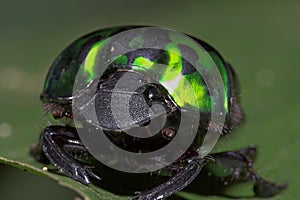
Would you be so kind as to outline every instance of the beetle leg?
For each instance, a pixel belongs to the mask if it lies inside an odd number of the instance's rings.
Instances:
[[[49,126],[43,131],[41,135],[40,142],[42,149],[45,155],[50,161],[53,164],[59,169],[59,171],[72,178],[86,185],[90,183],[89,177],[92,177],[101,180],[97,175],[92,172],[92,167],[84,164],[81,160],[86,160],[82,158],[80,159],[75,158],[78,157],[69,153],[72,148],[76,153],[76,149],[83,155],[89,155],[88,151],[81,142],[78,136],[75,128],[68,127],[64,126]]]
[[[212,176],[216,177],[222,181],[224,185],[228,185],[241,182],[254,182],[254,190],[255,196],[260,197],[270,197],[275,195],[284,189],[288,185],[284,184],[279,185],[269,181],[265,180],[256,173],[253,168],[253,161],[255,157],[256,153],[256,149],[254,146],[250,146],[250,147],[235,151],[224,152],[212,154],[211,155],[214,161],[209,161],[205,167]]]
[[[169,179],[165,182],[149,190],[143,191],[136,196],[133,197],[129,200],[156,200],[163,199],[170,196],[176,192],[180,191],[181,190],[191,183],[197,176],[201,170],[203,166],[204,163],[202,158],[201,158],[197,155],[193,155],[193,157],[188,158],[186,165],[182,168],[175,174]]]

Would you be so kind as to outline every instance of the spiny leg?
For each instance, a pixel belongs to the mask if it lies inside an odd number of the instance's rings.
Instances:
[[[286,184],[279,185],[272,182],[266,180],[261,177],[254,171],[253,166],[253,162],[256,155],[256,149],[254,146],[250,146],[250,147],[235,151],[223,152],[219,153],[211,154],[212,160],[208,162],[208,163],[205,167],[209,172],[212,176],[216,177],[222,181],[226,185],[237,183],[246,182],[254,182],[254,190],[255,196],[260,197],[269,197],[273,196],[277,194],[281,191],[286,188]]]
[[[71,156],[71,157],[84,163],[90,163],[94,161],[95,161],[95,159],[87,150],[85,146],[76,140],[68,140],[68,144],[64,144],[62,147],[63,150]],[[36,161],[45,164],[50,164],[50,162],[48,158],[46,156],[42,149],[42,146],[39,140],[39,142],[31,146],[29,153]]]
[[[90,156],[87,150],[81,142],[78,136],[75,128],[63,126],[49,126],[42,132],[40,140],[40,144],[45,155],[50,161],[53,164],[63,173],[69,177],[78,181],[84,184],[89,184],[90,182],[89,178],[92,177],[101,180],[97,175],[92,172],[92,168],[80,161],[89,160],[76,155],[80,154],[86,156]]]
[[[165,182],[149,190],[143,191],[136,196],[131,198],[130,200],[157,200],[166,198],[177,192],[181,190],[191,183],[197,176],[201,170],[204,164],[203,159],[199,157],[199,155],[195,153],[194,155],[190,156],[186,162],[186,165],[182,168],[177,171],[172,177]]]

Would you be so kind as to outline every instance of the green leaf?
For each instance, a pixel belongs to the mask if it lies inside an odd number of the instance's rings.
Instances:
[[[37,162],[28,154],[29,148],[32,143],[24,143],[20,144],[19,142],[21,138],[14,136],[10,144],[6,140],[6,145],[10,146],[15,148],[7,149],[6,151],[2,149],[1,153],[0,162],[13,166],[32,173],[48,177],[57,181],[60,185],[71,189],[77,192],[81,196],[88,200],[97,200],[101,199],[106,200],[117,200],[128,199],[128,197],[120,196],[115,195],[98,187],[92,185],[86,186],[78,182],[64,176],[43,170],[43,168],[46,166]]]
[[[46,6],[35,1],[28,0],[19,2],[17,7],[13,1],[8,1],[1,6],[0,19],[5,19],[5,23],[1,23],[0,73],[0,162],[55,180],[60,184],[77,192],[84,197],[91,200],[102,198],[113,199],[128,199],[110,193],[100,188],[85,186],[68,178],[42,170],[43,165],[34,161],[28,154],[30,146],[37,142],[39,134],[48,123],[41,122],[42,116],[41,104],[38,98],[48,67],[61,50],[77,37],[96,29],[117,24],[135,23],[142,24],[156,24],[181,30],[207,41],[217,48],[233,66],[241,84],[242,104],[246,114],[246,122],[236,133],[232,134],[221,143],[214,151],[220,151],[238,149],[255,143],[258,147],[258,156],[254,166],[262,176],[280,183],[285,182],[289,183],[288,189],[272,199],[300,199],[299,187],[300,183],[299,162],[300,130],[299,126],[300,112],[299,102],[300,98],[299,87],[299,50],[300,44],[299,35],[300,31],[299,20],[299,2],[295,1],[283,2],[263,1],[247,2],[208,1],[204,2],[200,1],[181,4],[167,1],[143,4],[138,1],[134,1],[123,4],[117,1],[110,1],[105,3],[98,1],[89,4],[84,1],[75,4],[70,1],[56,1]],[[203,199],[228,199],[223,197],[205,197],[186,191],[178,195],[190,200]],[[239,188],[231,192],[240,193]],[[18,191],[18,188],[12,188],[12,192]]]

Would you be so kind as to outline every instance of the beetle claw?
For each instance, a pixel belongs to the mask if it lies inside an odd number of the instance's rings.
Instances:
[[[89,169],[87,170],[86,171],[90,178],[91,177],[92,177],[96,179],[101,181],[103,179],[97,175],[93,172],[91,172],[93,171]]]
[[[92,177],[98,180],[103,180],[93,172],[92,171],[89,167],[88,167],[77,166],[73,168],[74,170],[74,172],[69,172],[72,178],[77,180],[86,185],[90,184],[90,177]]]
[[[271,182],[265,180],[261,178],[259,178],[256,182],[254,186],[254,188],[255,196],[260,197],[270,197],[274,196],[283,190],[288,186],[286,183],[282,184],[278,184]]]

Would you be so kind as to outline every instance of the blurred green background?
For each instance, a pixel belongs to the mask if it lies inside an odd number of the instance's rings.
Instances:
[[[252,143],[258,145],[259,153],[255,166],[258,171],[265,177],[278,182],[289,182],[288,189],[273,199],[284,199],[291,200],[300,198],[299,188],[300,182],[299,163],[300,130],[299,126],[300,112],[299,102],[300,98],[299,90],[300,60],[300,1],[292,1],[190,1],[161,0],[141,1],[134,0],[130,1],[60,1],[56,0],[48,1],[28,1],[1,1],[0,8],[0,143],[0,156],[11,158],[16,158],[14,148],[37,141],[39,133],[45,125],[43,118],[39,96],[48,67],[59,53],[72,41],[84,34],[103,27],[125,24],[142,24],[159,25],[185,32],[200,38],[212,45],[234,66],[240,80],[242,92],[242,104],[247,117],[246,123],[237,132],[218,146],[215,151],[228,150],[244,147]],[[75,193],[59,186],[52,180],[13,168],[8,166],[0,165],[0,199],[74,199]],[[203,197],[203,199],[225,199],[220,197]],[[24,152],[29,149],[26,145]]]

